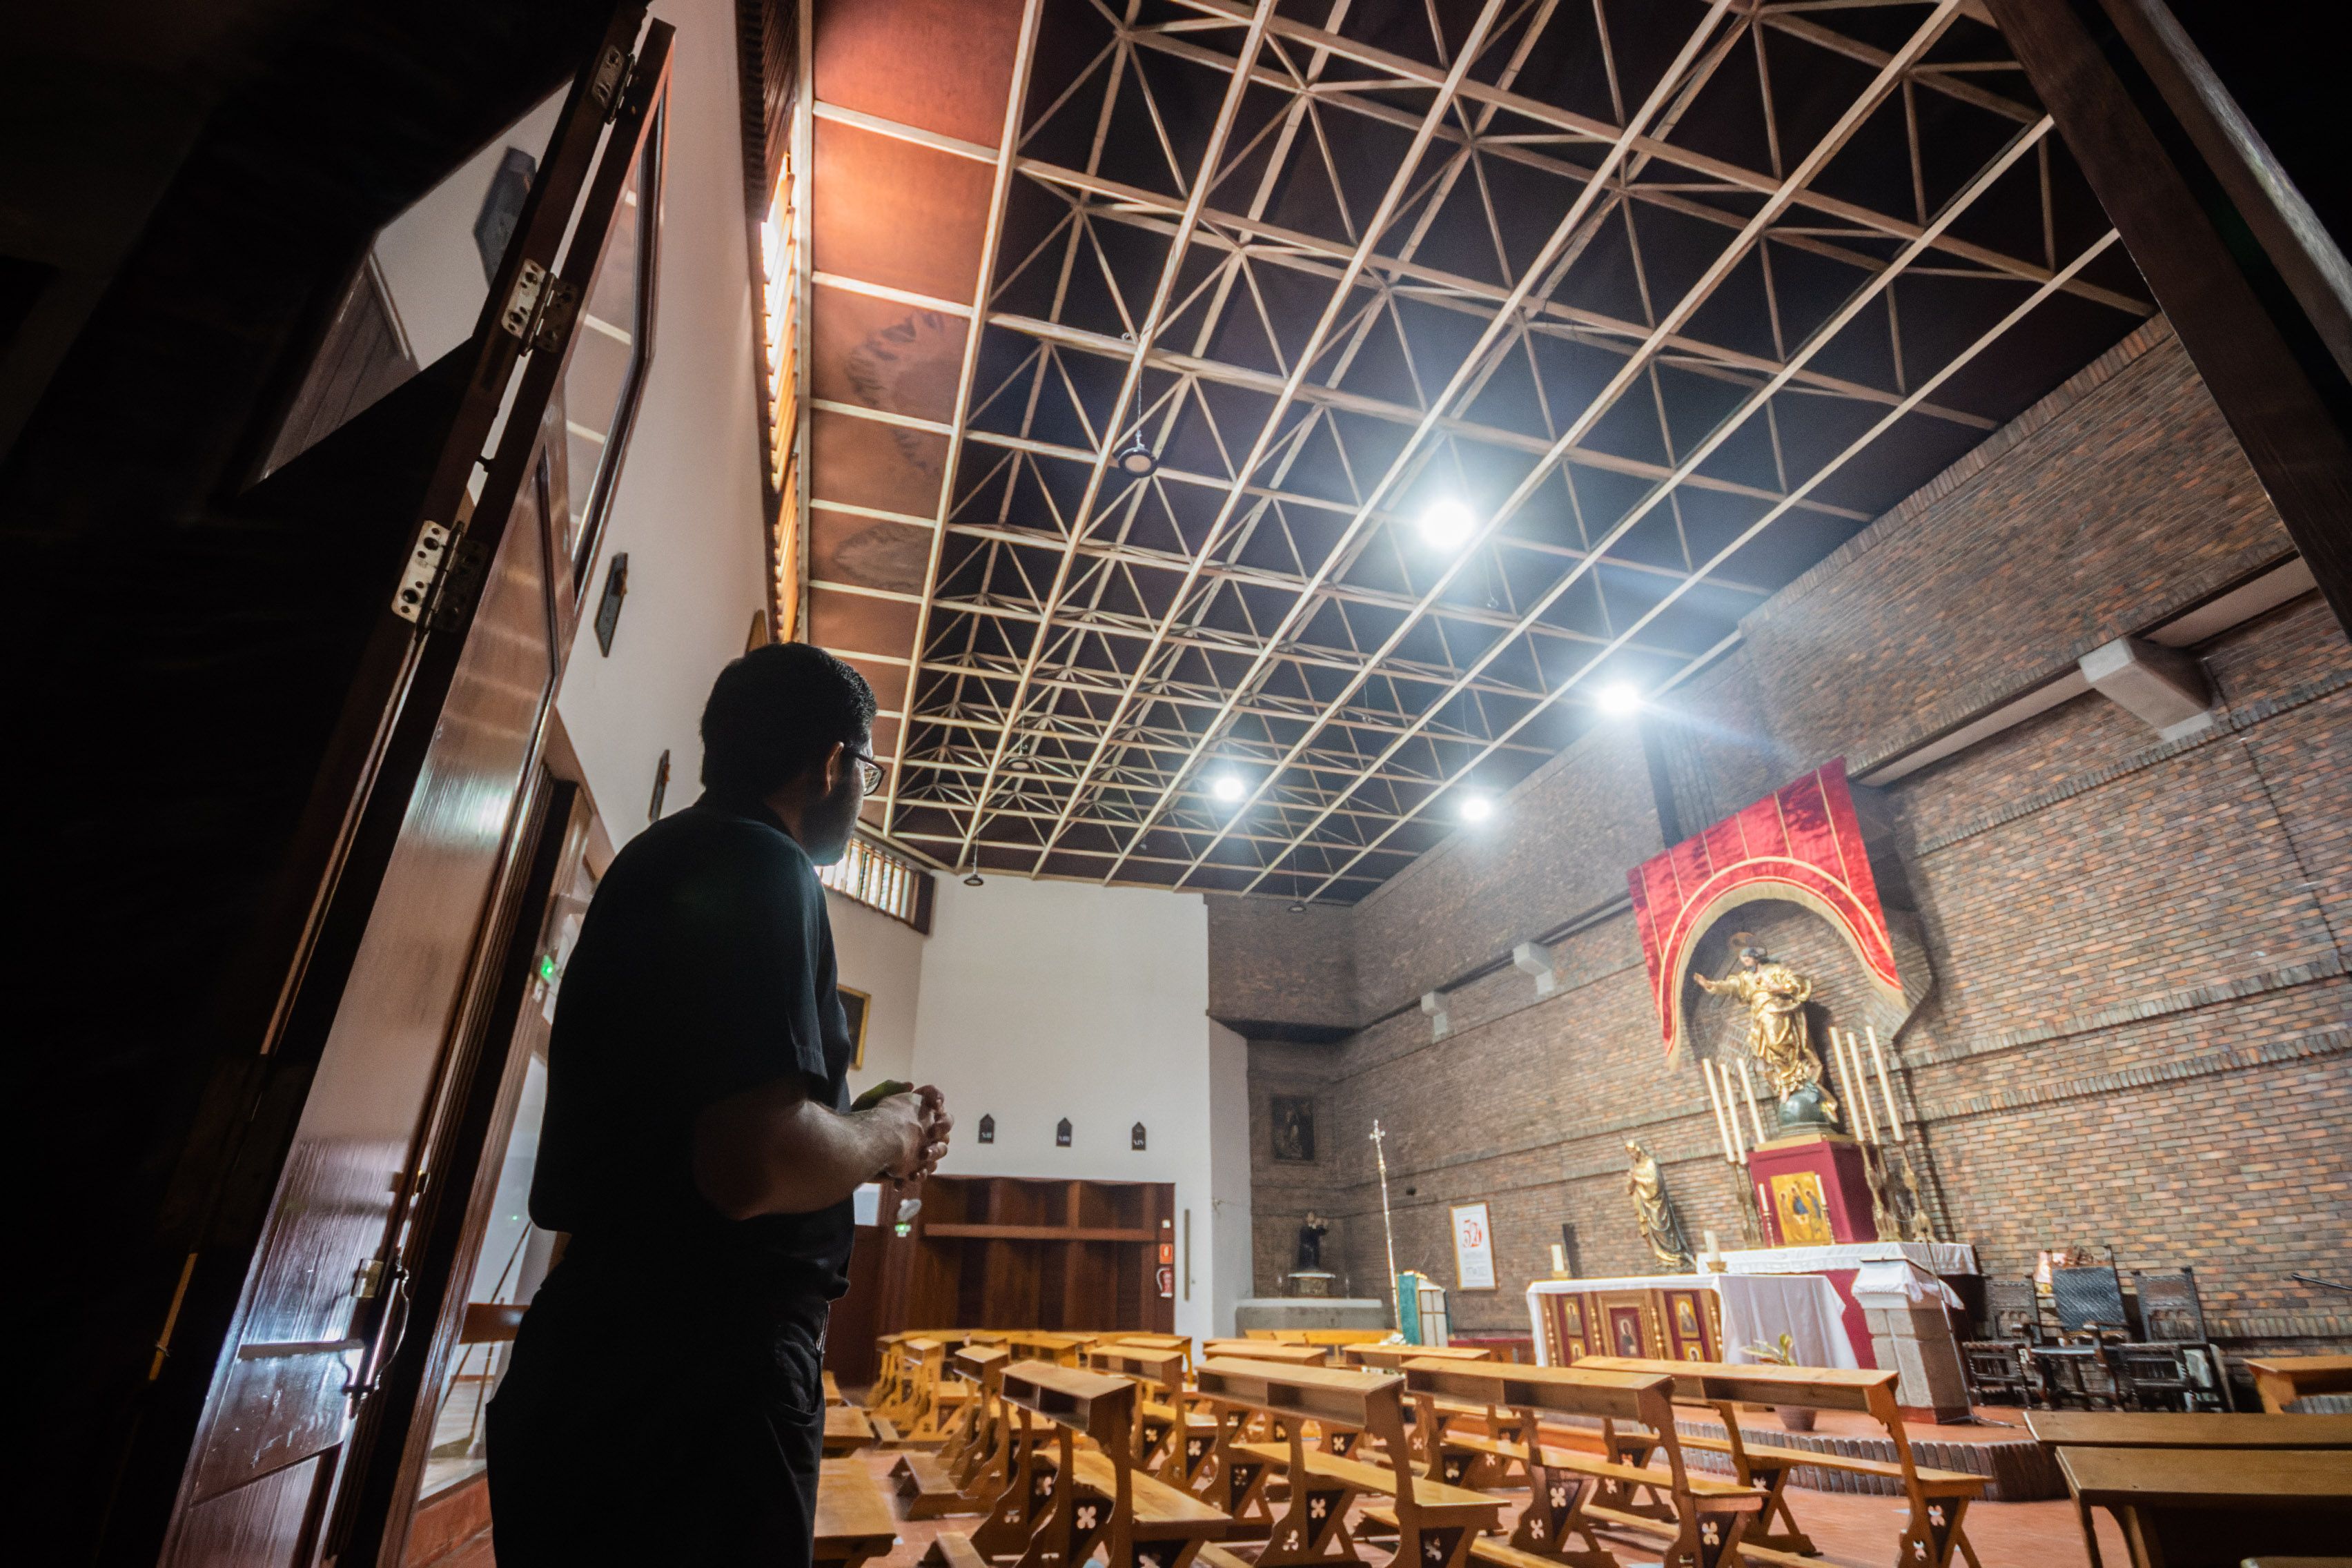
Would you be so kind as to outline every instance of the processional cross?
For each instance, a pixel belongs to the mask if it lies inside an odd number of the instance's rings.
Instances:
[[[1402,1325],[1401,1277],[1397,1269],[1384,1151],[1385,1132],[1376,1118],[1370,1137],[1375,1147],[1381,1198],[1389,1277],[1391,1286],[1395,1325],[1402,1334]]]

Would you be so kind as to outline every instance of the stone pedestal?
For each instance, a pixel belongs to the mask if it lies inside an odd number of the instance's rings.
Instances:
[[[1235,1332],[1244,1334],[1253,1330],[1370,1330],[1385,1331],[1392,1328],[1391,1302],[1375,1299],[1339,1298],[1316,1299],[1294,1298],[1259,1298],[1242,1300],[1235,1304]]]
[[[1875,1241],[1877,1237],[1864,1151],[1852,1139],[1837,1134],[1813,1134],[1762,1142],[1750,1152],[1749,1168],[1768,1247],[1799,1247]]]
[[[1854,1277],[1850,1292],[1864,1319],[1877,1366],[1898,1371],[1897,1402],[1906,1420],[1940,1422],[1958,1420],[1969,1415],[1967,1380],[1947,1307],[1948,1289],[1932,1274],[1905,1260],[1867,1263]]]

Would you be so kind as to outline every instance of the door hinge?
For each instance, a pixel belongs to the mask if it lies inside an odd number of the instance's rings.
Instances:
[[[560,352],[567,341],[580,308],[581,291],[578,285],[551,275],[537,261],[523,261],[500,317],[501,328],[520,342],[525,351]]]
[[[363,1300],[374,1299],[380,1293],[387,1266],[382,1258],[372,1258],[362,1259],[353,1271],[353,1294],[355,1299]]]
[[[391,606],[397,616],[434,630],[452,630],[463,626],[469,616],[483,581],[487,554],[480,543],[463,533],[454,535],[440,524],[426,520],[422,525]]]
[[[624,49],[616,45],[607,47],[598,63],[590,85],[590,95],[608,123],[616,112],[622,99],[622,89],[629,76],[634,58]]]

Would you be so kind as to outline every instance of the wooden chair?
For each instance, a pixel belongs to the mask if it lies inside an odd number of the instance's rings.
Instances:
[[[1005,1404],[1020,1411],[1024,1428],[1041,1419],[1050,1426],[1053,1445],[1029,1445],[1023,1467],[1026,1474],[982,1529],[1002,1521],[1019,1542],[1018,1553],[1003,1552],[1019,1568],[1074,1568],[1100,1549],[1108,1568],[1184,1568],[1206,1542],[1225,1532],[1227,1517],[1172,1487],[1136,1473],[1128,1453],[1139,1389],[1127,1378],[1025,1361],[1004,1368],[1001,1390]],[[969,1537],[943,1531],[922,1560],[935,1568],[971,1568],[990,1556],[981,1531]],[[1078,1447],[1082,1436],[1094,1447]]]
[[[1987,1318],[1982,1335],[1983,1340],[2019,1340],[2032,1344],[2044,1342],[2040,1299],[2032,1278],[1990,1277],[1985,1282]]]
[[[1347,1518],[1357,1497],[1375,1493],[1389,1500],[1366,1511],[1366,1519],[1397,1533],[1393,1568],[1465,1568],[1472,1538],[1497,1527],[1504,1500],[1445,1484],[1417,1473],[1407,1456],[1401,1394],[1404,1379],[1396,1373],[1334,1369],[1237,1358],[1212,1358],[1200,1363],[1197,1392],[1223,1414],[1214,1470],[1234,1501],[1265,1521],[1266,1543],[1255,1559],[1256,1568],[1365,1560]],[[1367,1432],[1379,1441],[1386,1460],[1377,1464],[1307,1448],[1303,1435],[1308,1424]],[[1286,1433],[1282,1442],[1253,1442],[1239,1436],[1251,1413],[1272,1418]],[[1287,1479],[1289,1496],[1279,1518],[1266,1514],[1266,1479],[1276,1471]],[[1208,1559],[1212,1568],[1235,1568],[1241,1560],[1223,1552]],[[1244,1512],[1228,1506],[1239,1530]]]
[[[2162,1388],[2166,1397],[2179,1396],[2185,1409],[2213,1408],[2231,1413],[2235,1402],[2222,1354],[2210,1338],[2192,1268],[2185,1268],[2176,1270],[2133,1272],[2144,1338],[2149,1344],[2171,1347],[2177,1352],[2179,1389]],[[2124,1367],[2136,1392],[2143,1380],[2136,1366]]]
[[[1962,1342],[1959,1346],[1971,1404],[1983,1405],[2015,1403],[2021,1405],[2032,1404],[2037,1382],[2024,1362],[2022,1342],[2015,1338]]]
[[[1664,1559],[1669,1568],[1709,1568],[1728,1562],[1745,1530],[1759,1516],[1766,1499],[1761,1487],[1689,1474],[1672,1417],[1673,1379],[1662,1374],[1499,1364],[1423,1358],[1406,1363],[1407,1392],[1424,1407],[1423,1421],[1434,1426],[1433,1405],[1441,1397],[1514,1410],[1519,1430],[1538,1435],[1545,1415],[1599,1417],[1606,1453],[1593,1454],[1534,1441],[1517,1443],[1489,1437],[1448,1436],[1441,1440],[1444,1456],[1514,1459],[1525,1466],[1530,1499],[1507,1544],[1483,1537],[1471,1542],[1470,1556],[1495,1568],[1617,1568],[1617,1558],[1595,1534],[1586,1511],[1603,1489],[1638,1508],[1644,1494],[1660,1500],[1675,1529]],[[1644,1447],[1655,1447],[1667,1463],[1664,1473],[1612,1458],[1621,1422],[1635,1424]]]
[[[1983,1495],[1987,1476],[1916,1466],[1895,1400],[1896,1373],[1588,1356],[1577,1367],[1664,1374],[1675,1379],[1675,1402],[1712,1407],[1726,1429],[1725,1438],[1683,1437],[1683,1446],[1728,1453],[1738,1481],[1763,1489],[1766,1498],[1761,1516],[1739,1548],[1746,1560],[1808,1568],[1815,1549],[1790,1511],[1784,1489],[1792,1470],[1806,1466],[1895,1479],[1909,1506],[1896,1560],[1906,1568],[1947,1568],[1956,1547],[1971,1568],[1982,1568],[1962,1524],[1968,1505]],[[1860,1412],[1878,1422],[1890,1438],[1896,1458],[1885,1461],[1748,1442],[1738,1425],[1738,1405],[1745,1403]],[[1786,1527],[1776,1533],[1770,1528],[1776,1516]]]

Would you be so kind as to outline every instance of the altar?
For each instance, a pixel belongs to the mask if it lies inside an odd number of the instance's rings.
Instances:
[[[1596,1279],[1540,1279],[1529,1286],[1528,1296],[1538,1364],[1567,1365],[1586,1355],[1615,1355],[1654,1359],[1751,1363],[1747,1347],[1759,1343],[1777,1349],[1781,1334],[1789,1335],[1798,1365],[1853,1369],[1860,1365],[1843,1321],[1844,1303],[1820,1276],[1721,1273]]]

